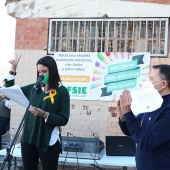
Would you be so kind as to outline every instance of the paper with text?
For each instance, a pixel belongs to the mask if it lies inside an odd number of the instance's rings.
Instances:
[[[2,92],[5,96],[9,98],[13,101],[25,107],[26,109],[29,103],[28,99],[26,97],[21,90],[21,89],[19,85],[13,85],[15,86],[7,87],[0,88],[0,92]]]

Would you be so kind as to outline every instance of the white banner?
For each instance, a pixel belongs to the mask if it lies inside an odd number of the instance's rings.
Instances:
[[[64,86],[68,89],[71,99],[90,100],[113,101],[117,101],[123,89],[127,89],[131,90],[142,88],[142,83],[149,79],[148,78],[150,70],[150,54],[141,52],[136,53],[118,52],[101,52],[103,53],[97,52],[57,52],[54,54],[54,58],[56,61],[61,79]]]

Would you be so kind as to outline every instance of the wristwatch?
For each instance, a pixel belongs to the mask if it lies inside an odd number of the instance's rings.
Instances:
[[[9,74],[14,75],[16,75],[16,72],[14,72],[10,70],[9,73]]]

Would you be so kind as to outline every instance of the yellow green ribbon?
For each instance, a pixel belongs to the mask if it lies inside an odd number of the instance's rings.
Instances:
[[[48,98],[49,98],[51,99],[51,103],[54,104],[54,97],[57,93],[58,92],[54,89],[50,90],[50,92],[48,96],[44,97],[44,101],[45,100]]]

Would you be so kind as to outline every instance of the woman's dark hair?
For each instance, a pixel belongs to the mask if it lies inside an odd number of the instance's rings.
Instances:
[[[167,80],[169,89],[170,89],[170,65],[165,64],[161,64],[159,65],[153,65],[154,70],[155,69],[159,69],[159,73],[161,78],[165,80]]]
[[[59,84],[60,81],[61,83],[61,81],[58,70],[56,62],[51,56],[45,56],[41,58],[37,61],[36,66],[38,66],[40,64],[44,66],[48,67],[49,71],[49,89],[56,88],[54,89],[58,88]],[[37,71],[37,80],[39,76],[38,70]]]

